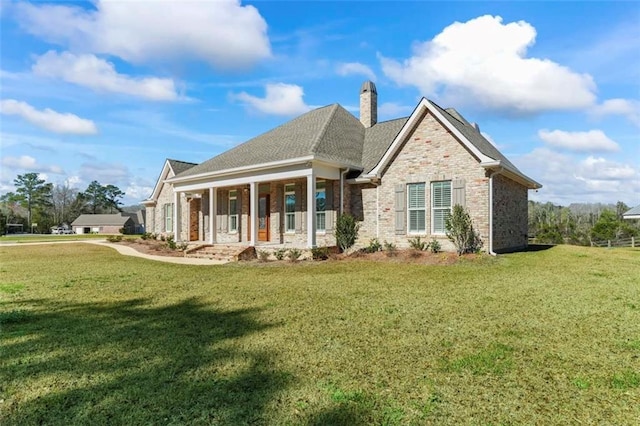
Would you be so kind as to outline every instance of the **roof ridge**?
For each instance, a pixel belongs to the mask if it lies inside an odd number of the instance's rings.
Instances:
[[[330,105],[333,108],[327,119],[323,125],[321,130],[313,143],[310,148],[310,151],[315,154],[316,149],[326,133],[330,123],[333,119],[337,112],[339,106],[338,102]]]

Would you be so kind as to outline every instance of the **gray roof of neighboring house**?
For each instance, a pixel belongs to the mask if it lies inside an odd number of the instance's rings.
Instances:
[[[181,173],[197,165],[197,163],[193,163],[187,162],[171,159],[167,159],[171,167],[176,175]]]
[[[198,165],[183,163],[188,166],[181,172],[174,168],[177,176],[181,178],[225,170],[310,156],[362,169],[363,175],[372,170],[381,159],[410,117],[406,117],[379,123],[366,129],[357,118],[338,104],[332,104],[306,113],[265,133],[249,140]],[[500,160],[503,165],[521,174],[519,170],[505,157],[472,125],[453,108],[443,109],[433,102],[428,101],[435,108],[483,154],[495,160]]]
[[[631,209],[624,213],[623,212],[623,217],[630,216],[640,216],[640,205],[637,206]]]
[[[114,214],[86,214],[80,215],[77,219],[72,222],[71,226],[123,226],[128,221],[133,221],[130,215],[123,215],[119,213]]]

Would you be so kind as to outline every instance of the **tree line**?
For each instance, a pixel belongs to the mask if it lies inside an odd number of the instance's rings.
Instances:
[[[623,214],[631,208],[624,203],[619,201],[614,205],[595,203],[578,203],[565,206],[529,201],[528,210],[529,236],[535,238],[536,242],[557,244],[562,243],[581,245],[590,245],[595,241],[613,241],[640,236],[640,222],[623,220]]]
[[[0,234],[6,234],[10,223],[22,225],[22,229],[27,232],[48,233],[51,227],[71,224],[81,214],[113,213],[122,211],[122,204],[121,199],[126,194],[116,186],[111,184],[103,185],[97,181],[93,180],[83,192],[66,184],[53,184],[39,177],[38,173],[27,173],[22,175],[18,175],[14,182],[16,190],[0,196]]]

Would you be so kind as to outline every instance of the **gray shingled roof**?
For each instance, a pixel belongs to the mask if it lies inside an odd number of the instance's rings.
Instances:
[[[171,159],[167,159],[171,167],[176,175],[181,173],[197,165],[198,164],[194,163],[187,162]]]
[[[362,166],[365,174],[372,170],[380,160],[392,143],[395,138],[406,123],[409,117],[405,117],[397,119],[379,123],[365,130],[365,136],[362,160]]]
[[[134,220],[128,215],[123,215],[119,213],[114,214],[86,214],[80,215],[77,219],[72,222],[71,226],[123,226],[129,220]]]
[[[482,154],[495,160],[499,160],[502,164],[513,171],[522,174],[515,165],[514,165],[492,144],[472,125],[453,108],[443,109],[432,101],[429,101],[447,120],[471,142]]]
[[[183,177],[254,165],[310,156],[315,154],[327,159],[352,165],[359,165],[362,154],[362,143],[364,128],[358,120],[341,106],[336,103],[328,106],[316,109],[302,115],[280,126],[239,145],[180,174]]]
[[[312,156],[363,169],[363,175],[372,170],[380,160],[402,128],[408,122],[408,117],[378,123],[366,129],[354,116],[337,103],[320,108],[315,109],[235,147],[198,165],[170,160],[177,177],[186,177],[242,167]],[[514,172],[521,173],[513,164],[472,125],[453,108],[443,109],[433,102],[428,101],[485,156],[499,161]]]

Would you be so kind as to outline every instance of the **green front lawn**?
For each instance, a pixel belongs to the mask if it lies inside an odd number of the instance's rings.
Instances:
[[[22,243],[45,242],[68,241],[78,241],[90,239],[104,239],[109,235],[101,234],[64,234],[60,235],[54,234],[13,234],[0,236],[0,245],[3,243]]]
[[[108,248],[88,244],[0,247],[0,425],[54,424],[285,424],[289,425],[426,424],[637,424],[640,414],[640,250],[625,249],[609,250],[562,246],[542,251],[463,261],[453,266],[424,266],[355,260],[280,265],[255,263],[218,266],[181,266],[122,256]]]

